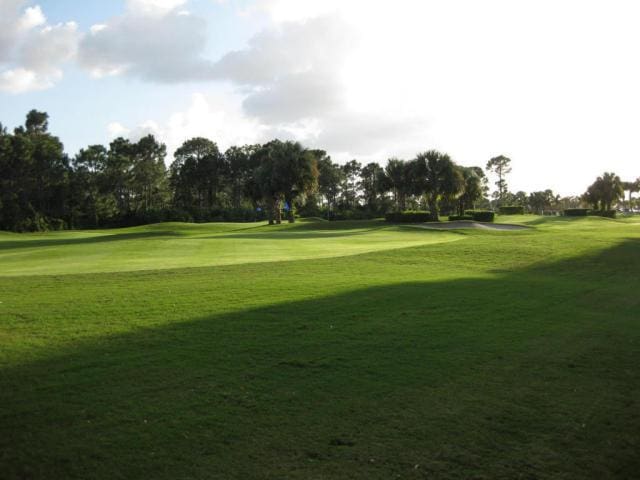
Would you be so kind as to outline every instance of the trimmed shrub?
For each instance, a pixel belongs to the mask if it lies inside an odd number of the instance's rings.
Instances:
[[[344,211],[340,211],[326,216],[327,219],[331,221],[339,221],[362,220],[369,220],[378,218],[382,215],[377,214],[373,212],[361,210],[346,210]]]
[[[464,215],[470,215],[473,221],[484,222],[493,222],[495,218],[495,212],[488,210],[467,210]]]
[[[49,219],[49,225],[51,230],[59,231],[64,230],[67,228],[66,224],[64,220],[59,218],[51,218],[53,219]]]
[[[418,223],[425,222],[430,220],[430,212],[426,211],[404,211],[402,212],[393,212],[385,214],[385,219],[387,222],[402,223]]]
[[[590,212],[589,210],[589,215],[602,217],[611,218],[616,218],[616,210],[591,210]]]
[[[450,215],[448,219],[450,221],[473,220],[473,216],[471,215]]]
[[[589,209],[585,208],[572,208],[568,209],[564,209],[564,216],[587,216],[589,212]]]
[[[521,215],[525,213],[524,211],[524,207],[522,206],[502,206],[498,208],[501,215]]]

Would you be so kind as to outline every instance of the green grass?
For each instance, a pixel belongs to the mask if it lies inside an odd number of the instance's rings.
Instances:
[[[638,219],[566,219],[507,216],[498,221],[527,224],[535,228],[518,231],[463,230],[450,232],[388,226],[379,222],[308,222],[277,227],[231,224],[193,225],[165,224],[121,230],[28,235],[0,234],[0,479],[257,478],[261,479],[420,478],[634,478],[640,470],[640,226]]]
[[[5,235],[0,238],[0,263],[4,275],[31,275],[112,272],[167,269],[278,261],[344,256],[381,250],[457,240],[458,236],[447,233],[426,234],[409,228],[388,226],[382,222],[358,222],[342,225],[339,229],[329,222],[303,222],[298,224],[270,227],[264,223],[254,224],[207,224],[203,225],[170,223],[116,230],[44,233],[28,235]]]

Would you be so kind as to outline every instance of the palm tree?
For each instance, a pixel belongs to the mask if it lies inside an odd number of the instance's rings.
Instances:
[[[411,187],[411,167],[410,163],[400,159],[392,158],[388,160],[385,172],[393,192],[396,209],[399,211],[405,210],[407,197],[410,193]]]
[[[459,214],[463,215],[465,210],[471,209],[475,209],[475,203],[484,197],[488,188],[486,185],[487,180],[483,170],[479,167],[459,167],[464,180],[464,187],[463,192],[458,199],[458,206]]]
[[[604,211],[611,210],[613,204],[624,197],[623,183],[618,176],[611,172],[605,172],[602,176],[598,177],[594,183],[590,186],[584,196],[585,200],[593,205],[595,209],[599,209]]]
[[[464,179],[460,170],[450,158],[447,154],[442,153],[435,150],[431,150],[426,152],[418,154],[414,161],[416,176],[416,181],[422,193],[425,194],[430,213],[430,219],[437,222],[439,218],[439,201],[444,198],[454,199],[464,192]]]
[[[632,193],[640,191],[640,178],[639,178],[632,182],[622,182],[622,186],[624,191],[628,191],[629,194],[628,199],[627,207],[630,211],[631,209],[632,197]]]
[[[311,152],[304,149],[299,142],[295,142],[274,140],[264,145],[258,154],[260,164],[256,172],[256,179],[262,193],[269,207],[269,223],[281,224],[281,204],[283,199],[288,205],[288,219],[290,223],[294,222],[293,202],[300,195],[311,192],[317,188],[318,172],[316,156]]]

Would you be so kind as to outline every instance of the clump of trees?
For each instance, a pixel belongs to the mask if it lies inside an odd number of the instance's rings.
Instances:
[[[0,123],[0,229],[21,231],[130,225],[163,221],[253,221],[266,218],[271,223],[281,223],[284,215],[289,222],[295,222],[296,215],[319,216],[332,220],[381,217],[390,212],[421,211],[434,221],[442,214],[463,214],[467,211],[509,205],[522,205],[527,211],[536,212],[582,206],[585,202],[599,209],[609,209],[621,199],[624,191],[629,192],[628,208],[632,205],[632,193],[640,191],[640,182],[622,182],[613,173],[601,176],[582,198],[561,198],[550,191],[510,193],[505,178],[511,170],[511,160],[503,155],[491,159],[486,167],[498,177],[493,202],[488,199],[488,179],[482,167],[465,167],[457,164],[446,154],[433,149],[419,154],[409,160],[390,158],[384,166],[374,162],[363,165],[356,160],[337,165],[324,150],[306,148],[297,142],[274,140],[263,145],[232,146],[224,152],[210,139],[198,137],[187,140],[176,151],[168,169],[166,147],[151,134],[136,141],[118,137],[107,146],[91,145],[81,150],[72,158],[65,154],[62,143],[48,131],[48,114],[34,110],[27,114],[26,123],[10,133]]]
[[[624,191],[624,187],[620,177],[610,172],[606,172],[602,176],[598,177],[594,183],[589,186],[583,197],[584,201],[593,207],[594,210],[606,212],[611,210],[613,205],[623,198]]]
[[[168,220],[191,221],[251,221],[265,218],[271,223],[281,223],[285,214],[289,222],[295,222],[295,213],[322,216],[329,219],[370,218],[382,216],[387,212],[409,209],[428,210],[435,220],[441,210],[452,212],[474,207],[477,202],[486,201],[486,177],[480,167],[470,169],[457,165],[445,154],[433,150],[418,155],[412,160],[390,159],[385,167],[375,162],[363,165],[355,159],[339,166],[322,150],[306,148],[296,142],[274,140],[263,145],[234,146],[223,152],[211,139],[198,137],[187,140],[175,152],[173,162],[166,169],[167,149],[152,134],[135,141],[119,137],[106,146],[93,144],[82,149],[72,158],[65,154],[62,143],[48,131],[48,117],[46,113],[33,110],[27,116],[25,125],[10,132],[0,127],[0,229],[22,231],[128,225]]]

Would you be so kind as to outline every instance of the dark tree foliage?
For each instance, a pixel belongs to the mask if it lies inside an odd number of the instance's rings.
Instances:
[[[298,142],[282,142],[277,139],[264,145],[256,154],[259,163],[257,167],[256,176],[257,184],[266,203],[269,214],[269,224],[281,223],[281,211],[282,201],[284,201],[289,222],[293,223],[295,219],[294,212],[294,201],[304,194],[316,191],[319,176],[316,157],[312,152],[305,150]]]
[[[487,178],[481,167],[458,167],[463,179],[464,183],[463,191],[458,198],[458,211],[459,215],[464,215],[465,210],[476,210],[476,204],[486,196],[488,189],[487,182]]]
[[[3,128],[0,134],[0,229],[20,231],[34,231],[63,228],[67,205],[66,200],[68,195],[70,166],[62,145],[58,138],[47,132],[47,115],[35,110],[29,113],[25,127],[16,128],[13,134],[8,134]]]
[[[548,210],[552,210],[559,202],[559,197],[555,195],[552,190],[548,189],[546,190],[533,192],[527,197],[526,202],[522,205],[529,207],[530,211],[534,213],[543,213]]]
[[[71,161],[64,152],[62,143],[48,131],[48,113],[31,110],[24,125],[10,132],[0,123],[0,229],[20,231],[129,225],[165,221],[254,221],[268,216],[270,223],[281,223],[283,210],[291,223],[297,214],[319,216],[334,220],[384,217],[388,213],[396,213],[411,209],[429,211],[431,220],[437,220],[440,214],[459,214],[489,206],[487,178],[482,168],[458,166],[447,154],[432,150],[419,154],[411,161],[390,158],[384,167],[373,161],[364,166],[355,159],[339,165],[322,150],[305,148],[297,142],[274,140],[263,145],[232,146],[222,153],[215,142],[203,137],[188,139],[175,151],[173,163],[166,169],[166,147],[150,134],[136,141],[117,137],[107,146],[91,145],[81,149]],[[537,213],[589,205],[598,210],[608,211],[622,199],[624,191],[629,191],[628,209],[632,206],[632,193],[639,191],[638,182],[622,182],[615,174],[607,173],[597,179],[582,198],[572,197],[560,198],[548,190],[527,194],[523,192],[509,193],[505,178],[510,170],[510,159],[500,156],[491,160],[487,167],[498,175],[499,204],[523,206],[526,211]]]
[[[252,185],[254,181],[254,172],[257,166],[255,153],[259,150],[260,145],[247,145],[243,146],[231,146],[225,153],[228,169],[227,184],[229,185],[231,205],[237,209],[241,208],[244,198],[250,198],[254,204],[257,196],[253,194],[255,189]]]
[[[219,194],[229,174],[229,163],[227,159],[219,150],[215,143],[205,138],[197,137],[187,141],[174,153],[175,159],[170,168],[170,183],[174,191],[176,206],[187,209],[195,204],[202,209],[210,209],[220,203]]]
[[[324,151],[318,150],[313,151],[316,157],[319,175],[318,180],[318,192],[324,199],[326,203],[327,213],[328,218],[332,217],[337,207],[338,200],[341,192],[341,187],[345,180],[345,176],[344,172],[339,166],[332,162],[331,158]]]
[[[592,205],[594,210],[605,211],[611,210],[614,204],[623,198],[624,194],[624,186],[619,176],[607,171],[602,176],[598,177],[594,183],[588,187],[587,192],[583,195],[584,199],[588,204]]]
[[[413,178],[411,174],[412,164],[396,158],[392,158],[388,160],[385,171],[391,191],[393,192],[394,201],[396,210],[401,211],[405,210],[407,197],[411,194],[414,189],[412,184],[413,182]]]
[[[359,185],[366,208],[370,211],[374,212],[383,210],[382,206],[385,205],[385,195],[391,188],[390,182],[384,170],[379,164],[373,162],[368,164],[361,169]]]
[[[347,209],[352,209],[357,206],[358,198],[358,180],[361,174],[362,166],[357,160],[352,160],[341,166],[343,174],[343,181],[341,187],[342,194],[341,197],[341,205]]]
[[[505,196],[508,191],[508,185],[507,187],[506,177],[511,171],[511,159],[503,155],[499,155],[499,156],[491,158],[486,165],[487,170],[497,175],[498,179],[495,184],[497,188],[496,196],[501,206],[505,201]]]
[[[435,150],[431,150],[417,155],[416,159],[412,162],[414,166],[414,177],[416,180],[415,187],[419,193],[425,194],[432,221],[437,221],[440,213],[440,201],[444,199],[450,201],[459,197],[464,191],[464,179],[460,170],[451,159],[448,155]]]

